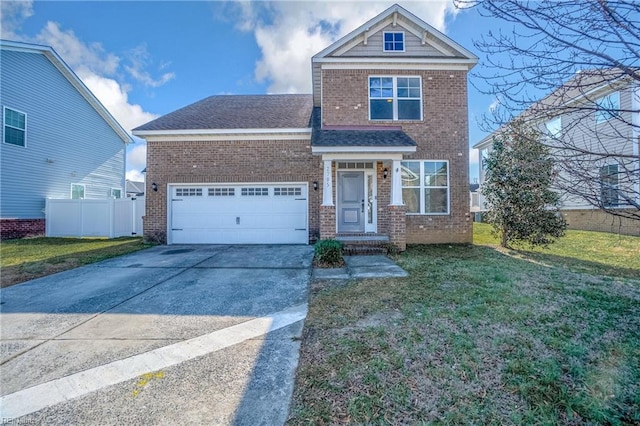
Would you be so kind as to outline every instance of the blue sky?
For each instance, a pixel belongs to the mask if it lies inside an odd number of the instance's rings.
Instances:
[[[161,1],[132,2],[120,1],[2,1],[2,38],[51,45],[127,130],[207,96],[223,94],[310,93],[310,57],[337,39],[384,10],[395,2],[346,1],[248,2],[218,1],[213,2]],[[479,56],[482,64],[482,57],[473,47],[473,41],[495,27],[497,23],[479,16],[474,9],[457,11],[450,1],[401,2],[401,5]],[[479,93],[469,84],[470,146],[484,136],[477,123],[496,100]],[[142,180],[140,172],[145,165],[146,145],[138,138],[127,150],[127,177],[133,180]],[[472,152],[469,178],[478,177],[477,156]]]

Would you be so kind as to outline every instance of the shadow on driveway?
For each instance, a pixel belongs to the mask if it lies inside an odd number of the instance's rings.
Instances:
[[[161,246],[10,287],[2,291],[2,376],[0,380],[3,396],[41,385],[86,371],[102,371],[99,367],[124,359],[134,359],[141,354],[158,352],[170,346],[206,335],[222,338],[226,330],[241,330],[253,320],[306,304],[312,257],[312,246]],[[259,333],[239,342],[169,366],[140,386],[139,377],[87,393],[79,398],[36,411],[27,417],[47,423],[91,423],[118,417],[135,422],[165,421],[249,424],[283,423],[286,418],[297,360],[302,321],[297,320],[265,335]]]

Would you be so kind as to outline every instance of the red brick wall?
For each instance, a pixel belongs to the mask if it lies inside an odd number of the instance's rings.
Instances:
[[[405,159],[448,160],[450,177],[450,214],[433,216],[407,215],[407,244],[428,243],[469,243],[473,240],[468,191],[468,144],[467,75],[465,71],[404,71],[379,69],[381,70],[322,70],[323,101],[322,118],[323,125],[362,125],[379,124],[400,125],[405,132],[415,140],[418,146],[415,154],[404,155]],[[368,78],[372,75],[418,75],[422,77],[423,102],[423,121],[370,121],[368,105]],[[378,202],[380,207],[388,202],[385,185],[379,174]],[[388,220],[382,210],[378,216],[381,233],[388,228]]]
[[[313,191],[313,181],[321,181],[322,171],[319,157],[311,155],[310,140],[292,140],[280,141],[261,140],[257,141],[212,141],[148,142],[147,154],[146,193],[146,215],[144,219],[144,235],[166,238],[167,220],[167,183],[231,183],[254,182],[308,182],[309,192],[309,234],[311,238],[319,235],[320,228],[319,217],[319,206],[321,202],[321,190]],[[150,186],[155,182],[158,186],[158,191],[154,192]]]
[[[13,239],[41,236],[45,236],[45,219],[0,219],[0,240]]]
[[[398,250],[402,251],[406,250],[406,207],[399,205],[390,205],[388,207],[390,219],[389,222],[389,241],[398,248]]]
[[[335,238],[336,234],[336,206],[326,206],[322,205],[324,206],[320,206],[320,239],[331,239]]]

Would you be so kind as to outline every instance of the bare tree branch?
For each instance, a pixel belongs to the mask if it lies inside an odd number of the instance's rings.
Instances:
[[[491,31],[475,40],[474,45],[486,58],[472,74],[472,85],[482,93],[495,96],[498,106],[483,118],[482,129],[490,132],[504,127],[516,117],[535,129],[543,130],[546,123],[561,116],[561,132],[545,135],[543,141],[552,151],[556,160],[555,187],[565,194],[566,202],[578,200],[616,215],[640,220],[640,157],[638,148],[640,131],[640,2],[636,0],[566,0],[562,1],[492,0],[454,0],[458,7],[475,7],[482,16],[496,18],[505,24],[497,31]],[[605,97],[616,91],[619,98]]]

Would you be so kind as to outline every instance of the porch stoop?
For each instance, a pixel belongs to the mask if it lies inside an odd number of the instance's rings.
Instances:
[[[336,235],[335,239],[343,243],[343,255],[386,255],[388,251],[387,247],[390,241],[388,235],[367,233],[340,233]]]

